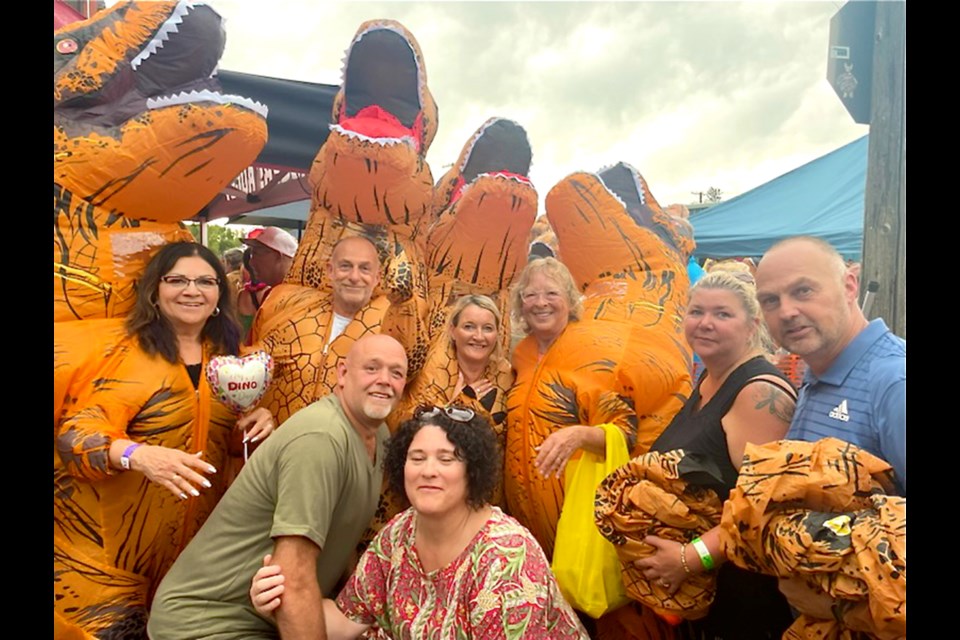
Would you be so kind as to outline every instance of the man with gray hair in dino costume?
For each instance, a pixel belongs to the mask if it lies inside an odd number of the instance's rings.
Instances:
[[[330,135],[316,156],[310,175],[313,196],[309,221],[284,284],[276,286],[253,322],[251,341],[272,355],[275,364],[274,381],[262,403],[282,422],[295,411],[330,392],[335,382],[336,365],[354,339],[370,333],[386,332],[398,339],[408,351],[411,378],[427,363],[432,346],[445,339],[445,310],[463,293],[492,295],[499,301],[525,256],[524,239],[536,214],[537,196],[526,176],[530,154],[525,132],[516,124],[498,117],[487,121],[469,141],[458,163],[435,185],[425,155],[437,130],[437,107],[428,88],[422,53],[413,35],[394,20],[376,20],[361,24],[348,49],[342,86],[334,101]]]

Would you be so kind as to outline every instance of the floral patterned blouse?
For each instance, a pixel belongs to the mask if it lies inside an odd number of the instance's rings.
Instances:
[[[379,627],[379,636],[399,640],[520,639],[545,639],[588,638],[576,615],[561,594],[544,553],[529,531],[497,507],[492,507],[492,515],[464,551],[449,566],[427,573],[422,568],[415,548],[416,516],[412,508],[399,514],[381,530],[361,558],[358,567],[337,599],[337,605],[347,617],[357,623]]]

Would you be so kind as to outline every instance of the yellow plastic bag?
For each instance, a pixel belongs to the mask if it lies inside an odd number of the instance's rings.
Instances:
[[[599,425],[604,429],[606,438],[606,456],[602,461],[593,453],[585,451],[578,460],[567,465],[565,473],[565,497],[557,528],[552,567],[562,594],[573,607],[596,619],[629,602],[622,581],[620,563],[614,545],[599,534],[594,521],[594,507],[596,488],[608,474],[629,461],[625,437],[621,430],[613,424]]]

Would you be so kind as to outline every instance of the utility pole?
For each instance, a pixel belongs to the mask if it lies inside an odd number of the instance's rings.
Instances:
[[[864,234],[861,276],[862,290],[872,292],[868,318],[882,317],[894,333],[906,339],[905,281],[906,245],[906,187],[905,164],[906,132],[905,103],[905,1],[882,2],[853,0],[845,4],[831,21],[829,81],[855,121],[870,126],[867,173],[865,191]]]
[[[870,316],[883,318],[897,335],[906,338],[906,174],[905,64],[906,60],[905,33],[905,2],[878,2],[876,9],[873,79],[867,177],[866,181],[862,283],[878,282],[878,289]]]

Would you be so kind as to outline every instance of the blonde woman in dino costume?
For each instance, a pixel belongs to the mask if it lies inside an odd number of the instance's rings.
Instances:
[[[137,301],[136,282],[162,246],[193,238],[180,221],[192,217],[256,157],[266,141],[266,109],[243,97],[221,95],[211,75],[223,50],[224,35],[219,16],[211,8],[183,0],[160,2],[124,2],[54,32],[54,632],[56,637],[138,637],[154,585],[212,508],[222,490],[218,474],[208,477],[211,487],[205,487],[195,468],[222,467],[227,443],[238,417],[214,401],[204,379],[196,392],[175,350],[161,358],[141,350],[138,338],[147,327],[128,335],[123,320]],[[140,318],[153,312],[151,294],[159,306],[153,320],[170,330],[169,319],[190,307],[188,314],[209,313],[205,325],[229,326],[233,309],[209,277],[223,282],[222,268],[210,265],[210,256],[187,261],[205,273],[161,273],[140,292]],[[215,353],[235,353],[234,340],[205,338],[191,346],[191,363]],[[162,275],[190,278],[179,294],[190,302],[165,304],[159,295],[183,284],[179,279],[160,283]],[[125,457],[135,471],[118,470],[125,448],[115,457],[110,442],[145,443]],[[166,470],[149,472],[145,454],[160,452]],[[170,464],[182,465],[186,455],[193,470],[173,479]],[[256,429],[266,425],[265,412],[257,412]],[[202,460],[188,454],[204,450]]]
[[[512,358],[517,380],[509,395],[504,498],[511,513],[533,533],[551,558],[556,528],[564,500],[563,469],[581,450],[605,451],[603,431],[597,426],[608,422],[622,428],[632,455],[646,452],[690,394],[690,353],[683,341],[681,324],[688,286],[685,264],[694,243],[655,202],[640,174],[622,162],[597,174],[576,173],[561,181],[546,196],[547,216],[557,237],[561,264],[550,257],[532,261],[521,275],[513,293],[513,319],[523,322],[528,336],[517,345]],[[671,630],[647,609],[626,607],[605,616],[598,622],[597,637],[625,638],[670,637]]]

